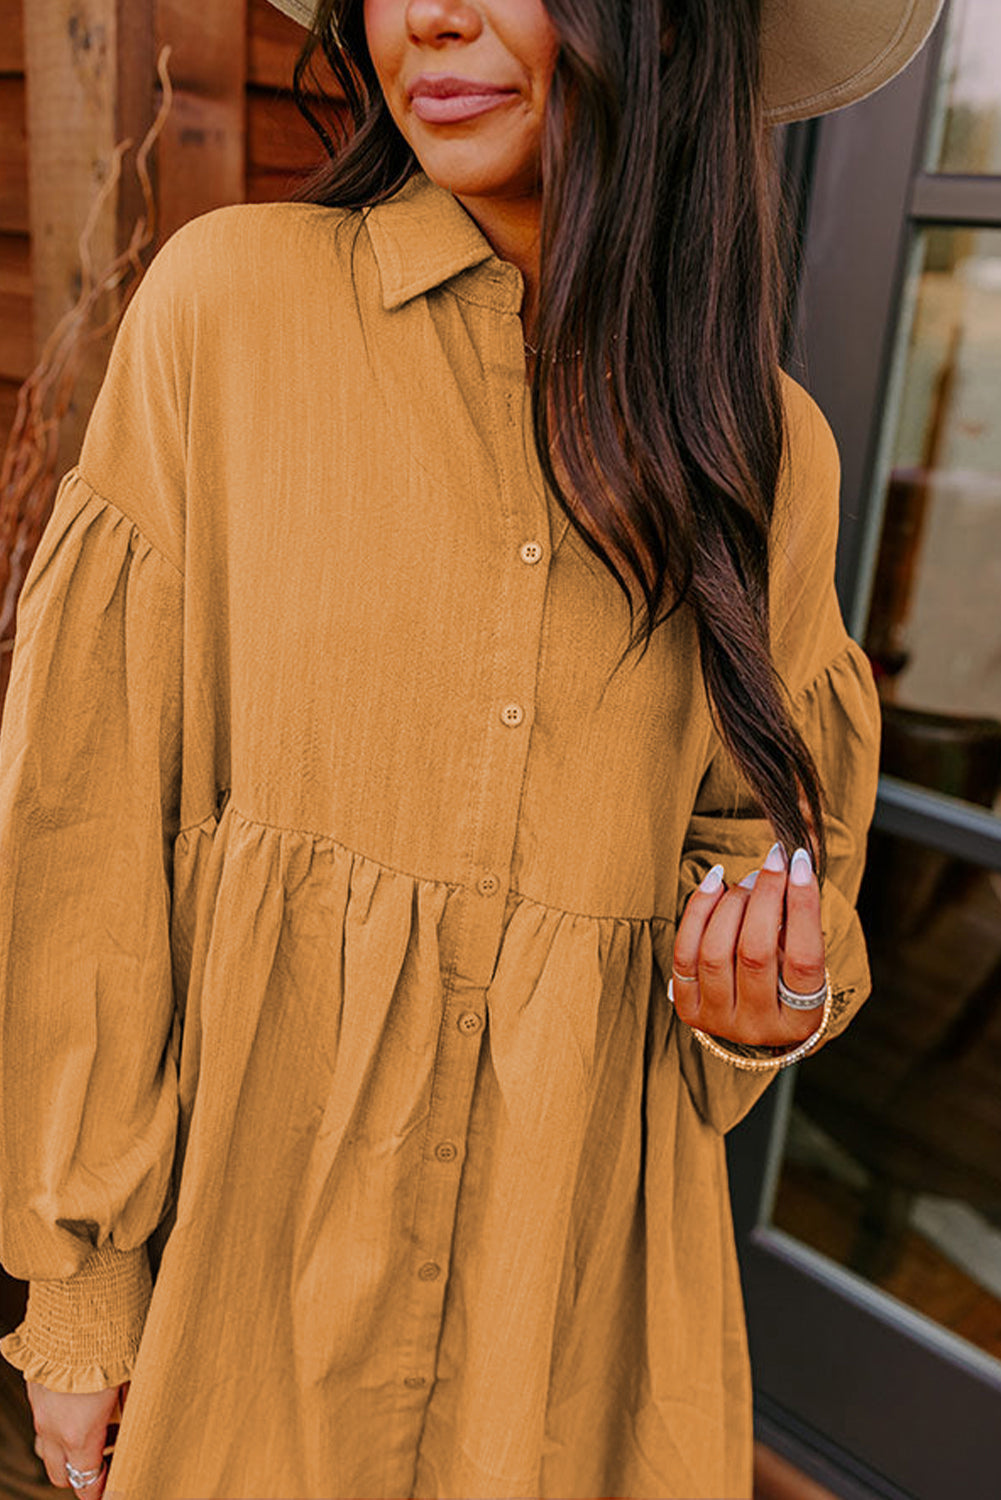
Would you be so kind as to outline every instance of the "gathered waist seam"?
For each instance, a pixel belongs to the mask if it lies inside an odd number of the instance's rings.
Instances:
[[[331,834],[312,829],[273,824],[264,819],[251,817],[235,806],[230,797],[224,811],[237,817],[246,825],[268,829],[281,835],[290,834],[308,837],[330,845],[352,859],[361,859],[389,874],[412,880],[417,884],[442,887],[455,892],[475,890],[475,886],[459,881],[438,879],[392,866],[360,850],[350,848]],[[674,917],[652,914],[644,916],[615,913],[581,912],[549,903],[511,886],[507,898],[561,916],[597,921],[611,921],[655,928],[676,926]],[[192,833],[205,832],[214,835],[220,821],[213,812],[198,821],[187,825],[176,834],[175,840]]]

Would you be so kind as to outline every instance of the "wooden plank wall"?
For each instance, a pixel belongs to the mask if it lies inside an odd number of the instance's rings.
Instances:
[[[282,200],[324,157],[323,144],[296,108],[290,91],[294,66],[306,32],[265,0],[215,0],[211,8],[202,0],[156,0],[158,45],[171,42],[170,75],[175,94],[172,112],[158,147],[160,221],[157,244],[192,217],[222,202]],[[322,52],[317,51],[312,70],[328,92],[338,100],[342,97]]]
[[[5,441],[13,419],[18,386],[33,366],[33,315],[31,277],[31,246],[29,226],[27,142],[24,55],[22,16],[23,0],[0,0],[0,441]]]
[[[23,6],[21,20],[24,52],[28,201],[31,247],[33,366],[54,329],[76,305],[83,289],[80,239],[91,216],[95,217],[89,235],[90,259],[97,285],[127,242],[145,201],[134,166],[135,151],[149,126],[154,52],[152,0],[31,0]],[[74,341],[73,384],[55,430],[54,465],[58,478],[77,459],[88,415],[102,378],[112,340],[110,327],[85,343],[82,328]],[[114,314],[123,290],[116,289],[98,299],[88,330],[100,330]],[[130,138],[133,143],[116,181],[113,169],[115,144]]]
[[[322,143],[295,107],[291,93],[292,70],[306,33],[264,0],[155,0],[155,51],[141,16],[147,5],[119,2],[114,114],[134,143],[124,158],[121,195],[114,217],[120,244],[142,206],[134,169],[135,150],[163,101],[154,58],[164,44],[170,43],[169,73],[174,95],[171,113],[150,161],[159,214],[154,250],[184,221],[223,202],[280,200],[324,158]],[[72,302],[76,243],[94,181],[82,181],[78,163],[66,161],[72,193],[52,182],[50,164],[35,162],[35,197],[46,201],[32,205],[24,14],[30,0],[0,0],[0,451],[5,443],[14,417],[18,387],[34,367],[48,333]],[[50,221],[52,200],[66,205],[54,231],[62,243],[58,267],[32,256],[32,221]],[[96,351],[97,368],[82,375],[79,414],[68,417],[64,463],[72,460],[107,351]],[[318,53],[313,70],[333,97],[341,96],[325,59]],[[61,105],[46,99],[35,107],[57,111]],[[67,121],[56,118],[52,129],[67,129]],[[35,158],[50,154],[40,143]]]
[[[305,37],[304,30],[264,0],[250,0],[248,12],[246,201],[256,202],[285,198],[297,181],[326,159],[322,142],[295,106],[291,93],[293,68]],[[322,53],[318,49],[311,68],[327,93],[339,101],[343,97]],[[321,120],[329,130],[328,115],[318,109]]]
[[[248,13],[247,0],[152,0],[158,52],[165,43],[171,46],[168,68],[173,95],[171,109],[156,147],[158,215],[156,249],[183,223],[214,207],[241,201],[244,196],[246,149],[246,64]],[[158,79],[150,79],[158,110],[163,92]]]

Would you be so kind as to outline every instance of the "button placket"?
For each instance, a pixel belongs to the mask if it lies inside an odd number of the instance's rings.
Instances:
[[[454,893],[441,931],[442,1019],[434,1061],[423,1159],[414,1189],[411,1289],[401,1327],[399,1379],[406,1410],[416,1419],[434,1390],[436,1352],[448,1306],[449,1270],[462,1182],[470,1108],[487,1024],[485,995],[502,939],[511,866],[535,704],[536,678],[547,588],[550,519],[541,480],[523,453],[526,436],[522,390],[513,391],[516,422],[498,425],[497,469],[501,483],[499,525],[504,531],[504,555],[498,559],[494,647],[482,664],[483,681],[495,705],[471,772],[465,886]]]
[[[491,914],[489,945],[499,942],[501,907],[468,887],[456,891],[448,902],[440,928],[440,956],[443,978],[440,1024],[432,1074],[430,1102],[425,1124],[423,1158],[415,1185],[410,1291],[399,1327],[398,1359],[400,1399],[409,1419],[418,1420],[434,1390],[437,1351],[447,1303],[453,1242],[471,1103],[482,1047],[484,989],[470,982],[464,971],[464,956],[484,943],[482,914]],[[407,1384],[407,1377],[426,1371],[426,1385]]]

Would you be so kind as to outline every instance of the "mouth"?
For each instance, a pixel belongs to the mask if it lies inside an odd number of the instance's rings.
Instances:
[[[424,122],[446,124],[469,119],[499,107],[517,96],[516,90],[478,80],[463,78],[450,75],[421,75],[408,89],[414,114]]]

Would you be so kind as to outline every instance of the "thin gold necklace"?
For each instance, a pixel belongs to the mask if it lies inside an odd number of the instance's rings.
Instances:
[[[564,355],[556,357],[556,362],[565,362],[570,359],[582,357],[583,349],[577,348],[572,355]],[[526,353],[534,357],[538,357],[539,353],[538,349],[526,340],[523,340],[524,348]]]
[[[534,357],[538,357],[539,350],[526,339],[523,338],[524,351]],[[584,352],[581,348],[577,348],[572,355],[565,355],[556,357],[561,361],[565,361],[571,358],[580,358]],[[618,342],[618,335],[612,335],[612,343]]]

